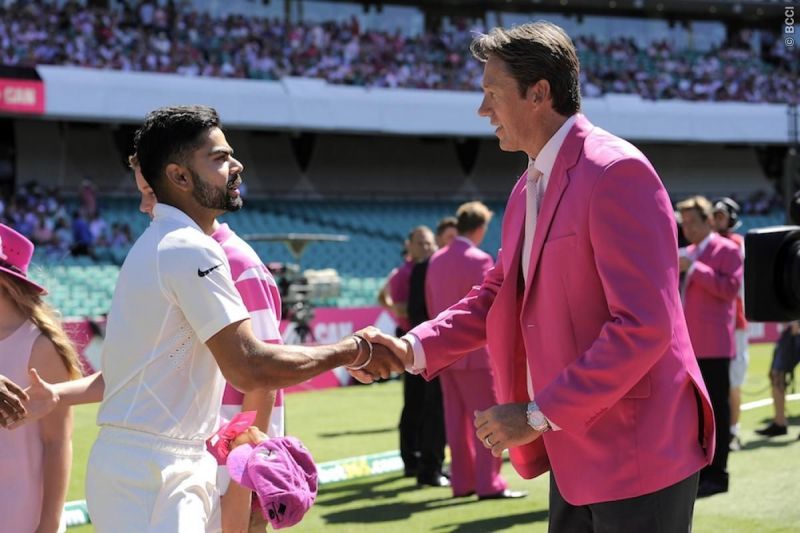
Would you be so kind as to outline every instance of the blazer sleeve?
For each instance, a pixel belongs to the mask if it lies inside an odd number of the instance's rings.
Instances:
[[[654,170],[646,161],[634,158],[616,160],[606,167],[595,183],[589,200],[588,231],[596,268],[606,300],[610,316],[589,348],[568,365],[545,387],[536,390],[536,400],[543,413],[563,430],[583,434],[599,416],[616,403],[648,372],[666,350],[671,340],[675,309],[680,309],[677,286],[678,272],[677,244],[672,208],[667,194]]]
[[[486,344],[486,317],[504,278],[500,250],[495,265],[488,270],[481,284],[476,286],[463,298],[457,303],[441,313],[434,319],[421,324],[410,331],[422,344],[426,357],[426,368],[422,375],[427,379],[434,377],[437,373],[462,357]]]
[[[716,298],[730,302],[738,296],[742,284],[743,270],[743,262],[737,250],[728,247],[720,249],[720,260],[718,265],[714,266],[698,261],[694,261],[694,270],[691,274],[691,283],[697,285]]]

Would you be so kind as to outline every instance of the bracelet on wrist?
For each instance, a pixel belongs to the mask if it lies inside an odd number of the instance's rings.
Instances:
[[[362,342],[366,344],[368,348],[368,354],[367,358],[365,362],[359,365],[355,366],[344,366],[348,370],[360,370],[364,368],[369,365],[373,357],[373,346],[371,342],[366,339],[363,336],[356,334],[351,335],[356,339],[356,342],[358,346],[358,353],[354,361],[357,361],[360,356],[361,352],[361,344]]]

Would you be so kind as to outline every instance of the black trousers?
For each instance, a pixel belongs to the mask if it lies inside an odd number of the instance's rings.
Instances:
[[[428,382],[421,376],[405,373],[403,379],[404,404],[399,425],[400,443],[400,451],[406,471],[415,471],[420,475],[433,474],[441,472],[444,456],[444,450],[446,442],[441,388],[438,377]]]
[[[700,370],[709,394],[714,414],[716,431],[716,447],[712,462],[701,471],[701,481],[705,480],[728,487],[727,463],[729,451],[730,429],[730,406],[729,402],[730,384],[729,372],[730,358],[713,358],[711,359],[698,359]]]
[[[649,494],[627,499],[580,506],[574,506],[564,501],[551,472],[550,477],[549,533],[640,533],[645,532],[683,533],[691,531],[694,504],[697,491],[699,474],[696,473],[673,485]]]

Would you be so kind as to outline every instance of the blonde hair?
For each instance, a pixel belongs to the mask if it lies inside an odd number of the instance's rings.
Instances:
[[[0,274],[0,291],[9,297],[24,316],[28,318],[40,331],[46,337],[51,341],[67,370],[71,379],[79,379],[83,374],[76,349],[64,330],[57,312],[42,299],[36,288],[22,281],[10,276]]]
[[[676,205],[676,209],[680,212],[684,211],[695,210],[703,221],[710,221],[713,217],[713,207],[710,201],[703,196],[698,195],[686,199],[680,202]]]

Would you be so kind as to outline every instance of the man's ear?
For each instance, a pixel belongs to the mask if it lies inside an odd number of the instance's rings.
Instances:
[[[171,163],[166,166],[165,173],[167,180],[167,182],[179,190],[186,191],[191,190],[194,184],[190,177],[190,172],[185,166],[175,163]]]
[[[550,95],[550,86],[548,81],[544,79],[538,81],[534,84],[528,87],[526,94],[526,97],[536,104],[539,104],[545,101]]]

